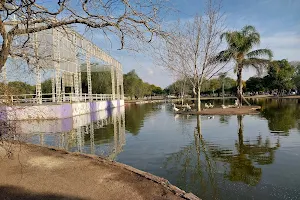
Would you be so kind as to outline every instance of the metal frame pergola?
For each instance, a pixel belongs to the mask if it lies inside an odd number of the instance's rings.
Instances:
[[[11,95],[11,101],[20,103],[24,102],[28,102],[40,104],[44,102],[54,102],[58,103],[67,102],[95,101],[102,100],[120,100],[124,99],[123,77],[122,66],[118,61],[71,28],[62,27],[38,32],[31,35],[30,40],[32,47],[33,60],[31,64],[35,68],[36,84],[36,95],[31,94]],[[109,70],[111,72],[112,92],[111,94],[93,94],[92,89],[92,72],[105,71]],[[50,94],[42,94],[41,79],[41,70],[50,72],[52,83],[52,93]],[[81,72],[87,72],[87,82],[88,90],[87,94],[82,94],[81,79]],[[6,77],[7,76],[6,67],[2,68],[2,76],[6,84]],[[91,66],[91,59],[97,60],[100,64]],[[86,66],[84,71],[79,61],[84,61]],[[65,92],[66,87],[72,88],[70,93]],[[51,94],[53,98],[48,98]]]

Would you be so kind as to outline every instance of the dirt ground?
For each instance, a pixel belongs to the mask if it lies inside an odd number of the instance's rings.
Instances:
[[[63,200],[97,200],[120,199],[124,200],[129,199],[139,200],[145,199],[162,200],[169,199],[173,200],[186,199],[199,199],[190,193],[186,193],[172,185],[166,180],[136,169],[129,166],[114,162],[105,159],[90,155],[70,153],[60,150],[46,148],[33,145],[22,144],[14,144],[11,149],[13,153],[10,159],[7,157],[7,151],[0,147],[0,200],[38,200],[43,199],[47,200],[58,199]]]
[[[258,114],[261,107],[259,106],[243,106],[239,108],[224,108],[226,109],[221,108],[217,108],[205,109],[200,112],[197,112],[197,114],[206,115],[235,115],[252,114]]]
[[[239,108],[224,108],[226,109],[220,108],[215,108],[205,109],[199,112],[192,111],[190,112],[183,111],[175,112],[178,114],[182,114],[201,115],[244,115],[255,114],[259,114],[261,107],[259,106],[243,106]]]

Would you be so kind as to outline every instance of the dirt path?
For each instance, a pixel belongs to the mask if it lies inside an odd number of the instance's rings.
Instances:
[[[189,194],[169,184],[166,180],[141,171],[126,165],[125,165],[94,156],[73,153],[31,145],[13,145],[13,156],[9,160],[6,155],[6,151],[0,147],[0,199],[9,200],[26,199],[30,200],[45,199],[99,200],[118,199],[132,199],[136,200],[143,199],[151,199],[155,200],[168,199],[176,200],[181,199],[199,199],[189,193]]]

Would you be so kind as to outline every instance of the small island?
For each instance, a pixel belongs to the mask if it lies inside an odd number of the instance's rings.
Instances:
[[[195,115],[246,115],[255,114],[259,114],[261,109],[261,106],[244,106],[240,107],[233,107],[222,109],[224,108],[218,107],[214,108],[204,109],[200,111],[180,111],[176,112],[176,114],[180,114]]]

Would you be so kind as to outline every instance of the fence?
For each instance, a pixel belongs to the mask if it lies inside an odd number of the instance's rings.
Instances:
[[[91,94],[83,93],[82,96],[77,96],[76,97],[74,93],[61,93],[63,101],[60,103],[67,103],[65,102],[71,103],[76,101],[77,102],[99,101],[105,101],[114,99],[112,94]],[[26,103],[29,104],[33,104],[38,102],[38,99],[36,98],[36,94],[22,94],[20,95],[0,95],[0,103],[12,105],[18,104],[22,104]],[[49,103],[56,103],[55,100],[56,95],[51,93],[43,93],[42,96],[42,102]]]

